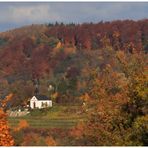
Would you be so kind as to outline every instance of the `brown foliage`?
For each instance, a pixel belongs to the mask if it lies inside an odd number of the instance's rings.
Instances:
[[[40,134],[36,132],[30,131],[32,132],[30,132],[26,134],[25,135],[23,139],[23,142],[20,144],[23,146],[42,146],[40,145],[45,146],[56,146],[56,142],[55,141],[51,136],[47,136],[45,137]]]
[[[23,143],[20,145],[25,146],[30,146],[37,145],[39,141],[40,136],[37,134],[32,132],[30,133],[29,133],[24,136]]]

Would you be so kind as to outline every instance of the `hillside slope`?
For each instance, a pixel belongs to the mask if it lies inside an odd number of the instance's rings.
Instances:
[[[115,51],[124,51],[131,54],[135,52],[147,52],[148,48],[148,20],[143,20],[139,21],[125,20],[126,21],[101,22],[94,24],[79,24],[77,25],[73,24],[63,25],[65,24],[33,25],[24,27],[1,33],[0,34],[0,80],[3,85],[1,86],[0,91],[2,94],[6,94],[11,91],[15,93],[20,93],[18,98],[26,98],[32,95],[34,91],[34,85],[33,81],[37,79],[42,81],[43,88],[41,88],[41,92],[47,94],[47,88],[50,82],[55,85],[60,88],[60,93],[64,94],[67,93],[71,95],[75,98],[81,92],[83,92],[84,89],[79,88],[81,91],[78,91],[78,86],[83,77],[84,76],[79,74],[87,69],[95,67],[98,65],[102,69],[107,63],[112,63],[112,59],[110,53],[109,48],[111,48]],[[19,91],[23,92],[17,88],[20,87],[24,88],[23,93],[17,92]],[[102,60],[97,58],[103,55],[105,55]],[[58,84],[59,80],[62,84]],[[4,89],[7,85],[8,89]]]

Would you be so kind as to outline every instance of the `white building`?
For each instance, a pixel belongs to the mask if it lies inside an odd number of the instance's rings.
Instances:
[[[42,109],[40,108],[52,107],[52,100],[50,100],[47,96],[43,95],[35,95],[37,96],[33,96],[30,101],[30,106],[32,109],[37,108]]]

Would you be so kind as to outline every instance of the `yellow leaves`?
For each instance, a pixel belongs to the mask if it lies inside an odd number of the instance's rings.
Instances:
[[[112,69],[111,70],[111,65],[109,64],[107,64],[104,70],[104,71],[109,73]]]
[[[105,47],[110,47],[110,45],[111,43],[109,38],[105,35],[100,41],[102,42]]]
[[[138,95],[143,99],[145,99],[148,95],[148,93],[147,89],[148,91],[147,85],[148,87],[148,81],[145,79],[141,77],[137,77],[135,78],[136,84],[134,84],[131,86],[135,89],[133,90],[137,92],[137,96]]]
[[[120,51],[122,50],[118,51],[117,50],[116,56],[117,58],[120,63],[126,66],[128,64],[126,58],[124,51]]]
[[[50,136],[51,137],[46,137],[45,141],[48,146],[56,146],[56,143],[54,139]]]
[[[134,124],[134,128],[139,129],[137,128],[142,128],[140,129],[144,128],[146,130],[147,129],[148,131],[148,115],[140,117],[138,117],[135,122]]]
[[[61,42],[58,42],[56,46],[57,49],[61,48],[62,44]]]
[[[58,42],[55,48],[52,49],[52,53],[50,54],[54,57],[57,53],[59,53],[60,50],[62,45],[61,46],[61,42]]]

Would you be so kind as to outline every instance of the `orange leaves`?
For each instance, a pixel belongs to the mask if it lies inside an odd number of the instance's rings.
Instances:
[[[76,138],[80,138],[83,134],[84,130],[84,123],[83,122],[79,122],[76,127],[71,130],[70,135]]]
[[[22,120],[20,121],[18,126],[20,127],[18,128],[24,128],[29,127],[29,125],[27,121],[26,120]]]
[[[50,136],[51,137],[46,137],[45,141],[48,146],[56,146],[56,143],[54,139]]]
[[[76,48],[72,47],[65,47],[64,51],[65,55],[69,55],[77,53],[76,52]]]
[[[3,109],[4,108],[0,108],[0,146],[13,146],[14,144],[13,138],[11,136],[9,132],[9,129],[8,124],[6,118],[7,117],[5,111],[4,113]],[[1,105],[2,103],[2,107],[5,107],[8,101],[10,101],[13,95],[14,94],[9,94],[3,101],[2,99]]]
[[[58,92],[55,92],[55,93],[51,95],[52,99],[56,99],[59,95]]]
[[[1,105],[2,103],[2,107],[5,107],[8,102],[12,99],[13,95],[11,92],[9,95],[8,94],[4,100],[2,100]]]
[[[84,94],[81,98],[86,101],[87,115],[87,120],[84,126],[82,131],[81,130],[75,129],[72,134],[75,134],[75,136],[80,136],[79,134],[82,132],[84,136],[84,140],[88,140],[90,145],[117,145],[121,144],[123,145],[132,144],[128,141],[130,140],[134,143],[135,141],[129,136],[131,133],[134,120],[139,116],[144,116],[147,112],[147,80],[148,80],[146,76],[147,72],[145,67],[147,62],[143,53],[139,54],[139,55],[135,53],[131,54],[119,51],[113,53],[114,60],[114,65],[107,63],[104,66],[101,71],[95,71],[93,68],[88,71],[89,78],[87,82],[87,89]],[[142,141],[141,138],[146,133],[141,132],[137,137]]]
[[[17,131],[18,131],[25,128],[29,127],[29,125],[27,121],[25,120],[20,120],[20,121],[17,128],[14,129]]]
[[[90,95],[89,97],[88,93],[86,93],[79,98],[85,101],[89,101],[90,99]]]
[[[0,118],[2,118],[6,117],[6,114],[4,112],[2,108],[0,108]]]
[[[9,132],[9,129],[8,124],[6,120],[6,114],[2,111],[4,110],[0,109],[0,146],[13,146],[14,145],[14,141]]]

